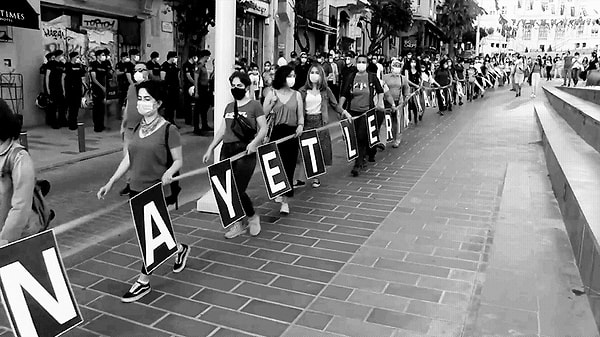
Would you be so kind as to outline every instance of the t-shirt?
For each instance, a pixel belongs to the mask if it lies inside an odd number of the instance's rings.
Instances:
[[[65,79],[65,85],[67,90],[82,90],[82,77],[84,77],[86,72],[85,66],[80,63],[67,63],[65,69],[66,76]]]
[[[129,73],[133,80],[133,75],[135,66],[134,63],[130,62],[122,62],[122,61],[117,63],[116,68],[119,72],[123,72],[123,74],[118,75],[118,83],[121,90],[127,90],[128,87],[130,83],[129,82],[127,78],[126,74]]]
[[[238,106],[238,114],[245,117],[251,125],[255,128],[257,128],[256,118],[265,114],[264,113],[262,107],[259,101],[251,100],[243,106]],[[223,138],[223,143],[232,143],[241,141],[231,130],[232,125],[234,117],[234,102],[230,102],[225,108],[224,117],[226,125],[225,132]]]
[[[130,163],[130,187],[132,191],[140,192],[161,181],[162,176],[167,169],[167,144],[165,144],[165,135],[167,123],[164,123],[152,134],[142,139],[139,135],[139,130],[135,130],[129,144],[128,148]],[[168,143],[168,148],[173,149],[181,146],[180,134],[178,130],[174,125],[170,125]]]
[[[436,72],[435,77],[436,82],[442,86],[445,86],[450,84],[451,78],[450,71],[447,69],[441,68]]]
[[[391,96],[396,103],[404,96],[401,95],[408,95],[409,91],[408,84],[405,78],[401,75],[385,74],[382,79],[389,89],[387,94]],[[419,80],[415,80],[417,81],[413,83],[419,84]],[[418,72],[416,74],[418,77]]]
[[[96,77],[96,79],[102,86],[106,87],[106,81],[108,77],[108,74],[109,70],[104,63],[100,63],[99,61],[94,61],[90,63],[90,73],[95,73]],[[97,87],[96,83],[92,80],[92,86]]]
[[[573,60],[573,56],[565,56],[564,59],[564,67],[566,68],[570,68],[572,66]]]
[[[65,72],[66,64],[58,61],[51,61],[50,60],[48,69],[50,70],[49,79],[49,84],[51,88],[62,88],[62,76]]]
[[[201,86],[208,88],[209,84],[209,73],[205,66],[203,65],[199,65],[196,69],[196,71],[198,75],[198,85]]]
[[[165,83],[169,86],[179,86],[179,79],[178,75],[179,73],[179,69],[175,63],[171,63],[167,61],[166,61],[162,64],[161,68],[161,72],[165,71]]]
[[[350,110],[357,112],[363,112],[367,111],[370,107],[370,96],[369,77],[367,72],[363,73],[357,73],[355,77],[354,82],[352,85],[352,98],[350,106]]]
[[[459,80],[464,80],[465,76],[465,71],[464,67],[460,64],[457,64],[455,67],[455,71],[456,75]]]
[[[160,75],[161,66],[159,63],[152,60],[146,63],[147,70],[154,76],[159,77]]]
[[[257,73],[255,74],[250,72],[249,77],[251,81],[250,91],[257,91],[260,89],[259,88],[263,87],[262,79],[260,75]]]
[[[193,78],[198,66],[195,64],[191,63],[188,61],[187,63],[186,61],[182,68],[183,78],[184,87],[188,88],[194,85],[193,82],[190,82],[187,75],[189,74],[193,80]]]

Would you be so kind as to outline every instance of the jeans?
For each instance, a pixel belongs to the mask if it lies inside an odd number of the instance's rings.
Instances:
[[[361,169],[364,165],[365,156],[373,157],[376,153],[376,148],[370,148],[369,143],[367,131],[367,120],[366,115],[362,114],[365,112],[348,111],[354,117],[361,115],[360,117],[354,120],[354,124],[357,141],[358,152],[358,156],[355,160],[354,167],[356,169]],[[376,123],[377,126],[380,123]]]
[[[298,138],[292,138],[277,145],[281,158],[283,166],[290,184],[293,183],[294,174],[298,157],[299,149]],[[297,127],[284,124],[274,125],[272,130],[270,140],[274,141],[295,133]],[[284,194],[286,197],[294,197],[294,190],[293,187],[290,191]]]
[[[234,177],[242,205],[247,216],[251,217],[255,215],[255,211],[251,200],[246,191],[255,169],[257,158],[256,154],[253,153],[245,156],[235,161],[231,162]],[[222,160],[226,159],[246,150],[247,144],[240,142],[235,142],[233,143],[223,143],[220,155],[220,159]]]
[[[573,68],[571,72],[572,78],[575,87],[578,84],[579,78],[580,69],[578,68]]]
[[[174,123],[175,115],[175,111],[177,110],[179,99],[179,87],[175,86],[167,86],[166,93],[167,95],[164,104],[165,105],[164,112],[164,118],[171,123]]]

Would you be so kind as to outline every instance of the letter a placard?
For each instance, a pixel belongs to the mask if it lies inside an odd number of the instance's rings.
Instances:
[[[379,144],[379,132],[377,119],[376,114],[374,110],[372,110],[368,112],[367,111],[365,121],[366,119],[369,145],[370,148],[374,147],[378,142]]]
[[[157,183],[129,200],[137,236],[145,268],[149,274],[153,271],[177,252],[177,246],[170,217],[164,197],[164,193],[162,188],[161,183]]]
[[[216,200],[223,227],[226,228],[230,225],[242,219],[245,215],[238,192],[233,173],[231,162],[228,158],[218,163],[209,166],[208,171],[209,179],[211,183],[212,190]]]
[[[318,135],[317,130],[309,130],[302,133],[300,137],[301,152],[303,160],[306,176],[309,179],[315,178],[326,173],[326,169],[321,146]]]
[[[265,185],[267,190],[268,195],[271,200],[291,190],[292,186],[288,180],[277,146],[275,142],[270,142],[257,148],[257,152]]]
[[[348,162],[352,161],[358,157],[358,152],[356,132],[354,125],[354,122],[350,119],[345,119],[339,122],[342,130],[342,134],[346,147],[347,158]]]
[[[53,337],[61,335],[83,322],[82,316],[73,293],[58,249],[53,231],[49,230],[11,243],[0,248],[0,284],[5,308],[15,335],[19,337]]]

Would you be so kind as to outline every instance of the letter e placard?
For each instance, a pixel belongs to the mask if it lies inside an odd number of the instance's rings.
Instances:
[[[317,130],[309,130],[302,133],[300,137],[301,152],[303,160],[306,176],[309,179],[315,178],[326,173],[326,171],[322,149],[318,135]]]
[[[292,186],[288,180],[277,146],[275,142],[270,142],[257,148],[257,152],[265,185],[268,195],[271,200],[291,190]]]
[[[238,192],[234,177],[231,163],[229,159],[226,159],[218,163],[209,166],[208,171],[209,179],[211,183],[212,190],[216,200],[223,227],[226,228],[230,225],[242,219],[245,215]]]
[[[148,273],[152,272],[177,252],[177,246],[170,217],[164,197],[164,194],[161,183],[157,183],[129,200],[137,236],[145,268]]]
[[[348,162],[352,161],[358,157],[358,153],[356,132],[353,120],[349,119],[345,119],[339,122],[342,130],[342,134],[346,147],[347,158]]]
[[[367,112],[366,117],[367,128],[369,144],[369,147],[374,147],[378,142],[379,144],[379,131],[377,125],[377,120],[376,113],[374,110],[370,110],[372,111]]]
[[[0,248],[0,284],[5,308],[10,319],[11,325],[16,336],[21,337],[53,337],[61,335],[83,322],[82,316],[74,296],[58,249],[53,231],[49,230],[11,243]]]

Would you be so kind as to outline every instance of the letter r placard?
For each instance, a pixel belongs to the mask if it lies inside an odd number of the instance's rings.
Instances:
[[[257,153],[265,186],[267,190],[268,195],[271,200],[291,190],[292,186],[288,180],[277,146],[276,142],[270,142],[257,148]]]
[[[11,243],[0,248],[0,284],[5,308],[15,335],[19,337],[53,337],[61,335],[83,322],[82,316],[73,293],[58,249],[53,231],[49,230]]]
[[[177,246],[171,221],[167,206],[164,198],[164,194],[161,183],[158,183],[138,194],[129,200],[131,210],[139,245],[146,270],[149,274],[153,271],[177,252]]]
[[[218,163],[209,166],[208,171],[209,179],[211,183],[212,190],[216,200],[223,227],[226,228],[230,225],[242,219],[245,215],[239,195],[233,172],[231,161],[228,158]]]

